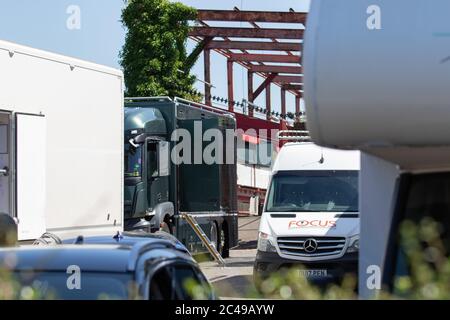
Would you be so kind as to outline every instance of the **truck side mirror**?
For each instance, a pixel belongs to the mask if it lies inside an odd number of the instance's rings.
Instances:
[[[159,168],[159,176],[163,177],[165,176],[169,176],[170,172],[170,143],[167,141],[160,141],[159,146],[159,150],[158,154],[159,158],[158,160]]]

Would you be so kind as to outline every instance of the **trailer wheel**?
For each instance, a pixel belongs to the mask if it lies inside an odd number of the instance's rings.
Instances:
[[[163,222],[161,222],[160,227],[160,231],[163,231],[169,234],[173,235],[173,226],[170,217],[167,215],[166,215]]]

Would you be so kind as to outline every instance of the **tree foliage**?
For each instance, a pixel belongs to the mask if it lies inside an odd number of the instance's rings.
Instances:
[[[195,20],[197,14],[196,10],[181,3],[174,3],[167,0],[129,0],[122,13],[122,21],[127,30],[126,40],[120,56],[125,77],[127,96],[168,96],[173,97],[177,96],[197,101],[199,97],[192,94],[195,77],[189,74],[191,63],[187,63],[186,43],[190,29],[188,20]]]

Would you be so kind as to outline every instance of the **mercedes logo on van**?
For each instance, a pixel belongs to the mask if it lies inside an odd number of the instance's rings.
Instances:
[[[309,253],[313,253],[317,250],[318,246],[318,244],[316,240],[311,238],[306,240],[305,241],[303,245],[303,249],[304,247],[305,252]]]

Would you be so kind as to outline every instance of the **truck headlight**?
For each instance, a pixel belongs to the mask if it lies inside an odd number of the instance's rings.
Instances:
[[[273,241],[271,236],[265,233],[261,232],[259,232],[257,248],[259,251],[268,252],[276,252],[276,249],[272,241]]]
[[[351,253],[358,252],[359,250],[359,235],[355,236],[350,238],[349,247],[347,249],[347,253]]]

